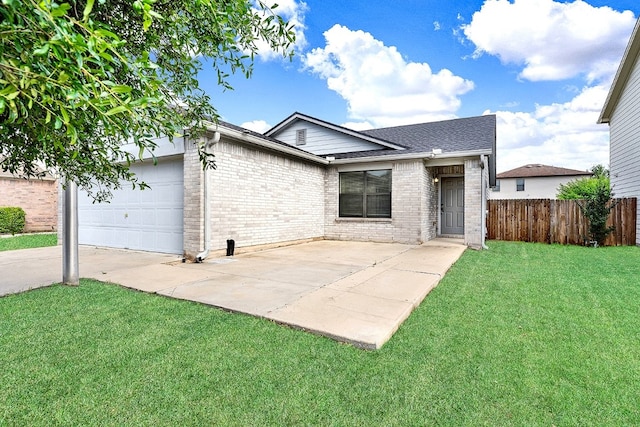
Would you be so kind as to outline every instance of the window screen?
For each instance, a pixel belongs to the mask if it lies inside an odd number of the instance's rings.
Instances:
[[[391,218],[391,170],[377,170],[372,171],[344,172],[340,174],[339,217]]]

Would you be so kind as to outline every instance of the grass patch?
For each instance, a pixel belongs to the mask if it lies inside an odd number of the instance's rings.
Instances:
[[[635,247],[592,248],[497,242],[490,242],[490,251],[467,251],[388,343],[380,351],[365,351],[244,315],[232,314],[194,303],[150,295],[83,279],[79,288],[55,286],[0,298],[0,425],[389,425],[524,426],[640,425],[640,286],[640,249]]]
[[[53,233],[39,233],[37,234],[29,234],[0,238],[0,251],[5,251],[23,249],[42,247],[53,246],[57,246],[57,234]]]

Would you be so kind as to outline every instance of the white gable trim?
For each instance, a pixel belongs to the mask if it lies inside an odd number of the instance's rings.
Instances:
[[[351,136],[366,141],[377,144],[381,146],[398,150],[404,150],[407,148],[363,134],[359,132],[355,131],[321,120],[299,113],[295,113],[265,133],[266,136],[272,136],[280,132],[294,123],[299,120],[304,121]]]

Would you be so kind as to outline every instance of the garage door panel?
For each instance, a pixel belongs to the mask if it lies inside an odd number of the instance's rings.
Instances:
[[[114,191],[110,203],[92,204],[91,199],[81,191],[79,195],[79,242],[82,244],[153,251],[168,253],[182,253],[183,241],[183,159],[159,159],[157,166],[150,163],[132,165],[131,170],[151,187],[144,190],[134,189],[126,182],[121,189]]]

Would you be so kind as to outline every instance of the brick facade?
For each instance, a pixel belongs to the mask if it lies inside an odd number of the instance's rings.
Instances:
[[[335,167],[328,168],[326,175],[325,206],[325,221],[324,234],[327,239],[391,242],[418,244],[435,237],[434,210],[430,204],[433,198],[434,190],[430,172],[424,166],[422,160],[392,162],[392,167],[392,218],[388,219],[350,218],[338,218],[339,169]]]
[[[203,181],[205,173],[215,173],[215,171],[204,172],[200,162],[196,144],[201,144],[206,141],[203,139],[196,141],[187,141],[185,144],[185,151],[183,156],[184,180],[183,240],[184,256],[193,259],[199,253],[204,250],[204,191]]]
[[[210,250],[220,250],[226,248],[227,239],[233,239],[237,248],[324,237],[324,168],[320,165],[257,149],[250,146],[223,138],[212,147],[216,158],[217,169],[208,172],[208,183],[211,233]],[[186,257],[194,257],[204,246],[204,222],[196,220],[204,216],[204,173],[194,174],[194,170],[201,171],[195,145],[190,145],[185,154],[185,227],[184,231],[185,253]]]
[[[481,168],[479,159],[467,159],[464,164],[464,210],[465,244],[474,248],[481,248],[483,243],[484,227],[482,223],[482,192],[485,190],[481,188],[483,169]]]
[[[0,207],[21,207],[25,212],[25,232],[31,232],[56,231],[58,224],[58,190],[57,181],[51,178],[26,180],[22,179],[4,176],[0,176]]]
[[[392,219],[338,218],[339,182],[340,167],[334,166],[326,167],[272,152],[262,150],[224,138],[213,147],[218,169],[208,172],[211,238],[209,249],[213,251],[225,250],[227,238],[235,240],[237,248],[272,244],[317,238],[419,244],[435,238],[438,232],[439,210],[438,186],[433,179],[452,167],[426,167],[422,160],[391,161],[392,179]],[[205,174],[200,166],[195,143],[189,143],[184,156],[185,191],[184,230],[185,256],[191,258],[204,249],[204,182]],[[479,158],[454,167],[456,172],[465,173],[465,244],[474,247],[481,247],[484,228],[481,223],[481,174],[485,172],[481,169]]]

